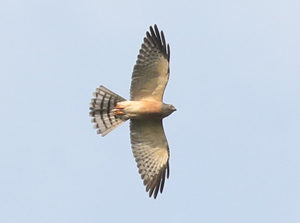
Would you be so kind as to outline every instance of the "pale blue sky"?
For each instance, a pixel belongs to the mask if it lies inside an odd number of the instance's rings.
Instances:
[[[209,1],[84,1],[23,1],[14,0],[0,2],[0,100],[1,104],[0,179],[0,223],[43,223],[146,222],[265,223],[300,222],[300,13],[300,2],[295,0]],[[170,179],[166,181],[164,193],[155,200],[149,199],[138,173],[131,150],[127,123],[103,138],[96,134],[88,115],[89,102],[96,87],[102,84],[128,99],[131,74],[141,42],[149,26],[156,23],[163,30],[171,48],[171,73],[165,96],[165,102],[174,104],[178,110],[164,121],[171,152],[170,164],[171,172]]]

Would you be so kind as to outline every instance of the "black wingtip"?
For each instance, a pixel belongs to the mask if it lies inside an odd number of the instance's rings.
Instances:
[[[165,38],[164,34],[162,30],[160,32],[158,27],[155,23],[154,26],[150,26],[149,29],[150,30],[146,32],[147,39],[152,43],[161,51],[165,58],[169,61],[170,59],[170,49],[169,44],[166,44]]]
[[[169,177],[169,163],[167,163],[164,169],[157,175],[156,176],[152,181],[145,181],[144,179],[144,185],[146,185],[146,192],[149,192],[149,197],[152,197],[153,194],[153,197],[155,200],[160,191],[160,193],[162,193],[164,188],[166,176]]]

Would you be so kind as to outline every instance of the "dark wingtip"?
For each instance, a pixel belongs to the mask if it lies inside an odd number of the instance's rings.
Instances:
[[[164,169],[157,175],[156,176],[152,181],[145,181],[144,179],[144,185],[146,185],[146,192],[149,192],[149,197],[152,197],[153,194],[153,197],[155,200],[160,191],[160,193],[162,193],[164,188],[166,176],[168,179],[169,175],[169,163],[168,161]]]
[[[150,30],[146,32],[147,39],[153,43],[160,51],[169,62],[170,59],[170,49],[169,44],[166,44],[165,38],[164,34],[162,30],[160,32],[158,27],[155,23],[154,26],[150,26],[149,29]]]

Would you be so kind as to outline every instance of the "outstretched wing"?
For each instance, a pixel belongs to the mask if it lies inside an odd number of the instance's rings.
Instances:
[[[130,92],[131,96],[131,100],[139,100],[149,98],[162,101],[165,88],[167,84],[169,77],[169,67],[170,51],[169,44],[166,43],[163,31],[159,32],[159,31],[156,25],[154,25],[154,30],[150,25],[150,32],[151,33],[147,32],[140,50],[132,76],[131,88]]]
[[[146,187],[146,191],[149,192],[150,198],[154,192],[155,199],[159,191],[162,193],[166,176],[169,177],[169,150],[167,140],[163,129],[162,120],[138,120],[131,120],[130,126],[131,134],[131,141],[133,153],[140,173]]]

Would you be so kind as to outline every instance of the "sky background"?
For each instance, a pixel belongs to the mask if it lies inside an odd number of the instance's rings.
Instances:
[[[0,223],[53,223],[144,222],[267,223],[300,222],[300,4],[298,0],[206,1],[105,1],[101,0],[73,1],[10,0],[0,2],[0,100],[1,104],[0,131]],[[162,29],[171,48],[171,73],[164,100],[176,106],[177,111],[163,121],[170,148],[170,178],[166,182],[163,194],[159,194],[156,200],[148,197],[139,175],[131,150],[128,123],[123,124],[104,138],[96,134],[89,116],[89,104],[93,91],[101,84],[128,99],[131,75],[142,40],[149,26],[155,24]]]

